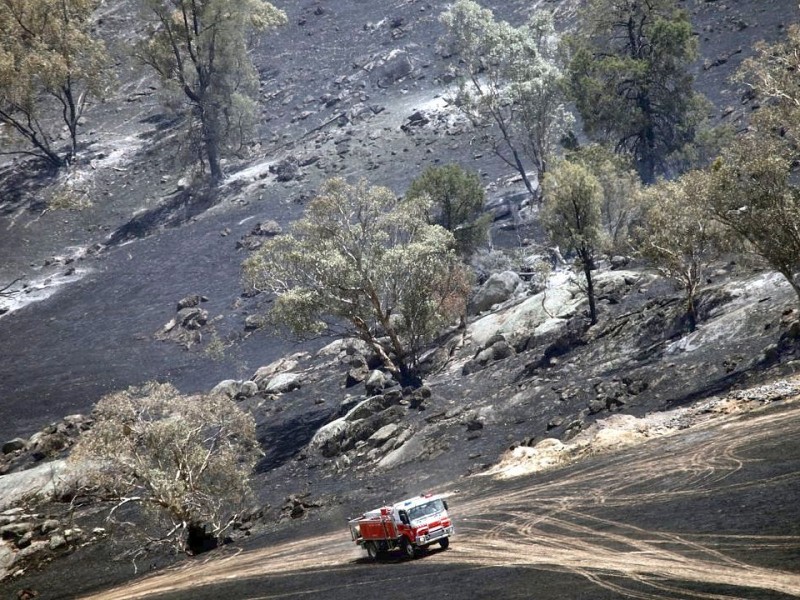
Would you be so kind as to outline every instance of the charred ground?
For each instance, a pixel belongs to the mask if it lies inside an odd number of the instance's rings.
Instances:
[[[444,2],[407,0],[384,3],[353,0],[346,2],[274,2],[289,13],[289,25],[258,42],[255,57],[262,79],[263,129],[252,159],[227,162],[228,182],[213,197],[185,186],[179,124],[162,110],[153,82],[124,57],[118,93],[89,113],[82,157],[72,176],[84,178],[94,206],[81,212],[46,211],[45,198],[58,178],[24,162],[3,165],[0,246],[2,282],[19,278],[30,286],[17,298],[46,297],[0,316],[0,439],[28,436],[70,413],[87,412],[102,394],[153,379],[170,381],[186,392],[207,391],[224,379],[246,380],[261,366],[298,351],[299,390],[242,401],[256,415],[265,455],[255,479],[261,509],[237,538],[249,549],[278,546],[274,556],[256,555],[252,568],[274,572],[245,579],[241,586],[186,592],[186,597],[309,593],[346,598],[355,586],[369,598],[381,591],[369,583],[376,571],[346,554],[339,525],[344,517],[379,503],[445,485],[461,489],[463,541],[418,563],[380,565],[379,582],[402,580],[421,571],[444,578],[433,588],[445,595],[456,581],[476,584],[474,598],[498,594],[485,573],[504,573],[506,597],[528,597],[533,587],[542,597],[630,597],[652,589],[656,577],[663,597],[685,597],[692,591],[750,598],[798,594],[795,580],[770,591],[738,588],[742,581],[684,579],[678,584],[661,571],[645,580],[611,567],[598,575],[594,568],[627,543],[638,553],[675,543],[694,559],[720,550],[709,570],[764,568],[796,573],[798,517],[793,511],[798,459],[785,444],[797,432],[793,409],[773,408],[760,433],[726,456],[726,434],[707,430],[720,454],[747,464],[716,487],[716,479],[692,497],[697,480],[681,479],[681,465],[639,484],[628,477],[640,458],[657,471],[660,456],[701,457],[706,446],[681,438],[542,476],[544,481],[499,484],[471,476],[492,466],[510,446],[529,446],[548,436],[568,440],[613,414],[641,416],[794,373],[798,366],[793,293],[778,278],[743,264],[724,264],[700,300],[701,328],[687,337],[676,291],[635,266],[625,273],[611,271],[601,295],[601,324],[588,329],[582,306],[575,304],[558,333],[527,332],[480,365],[474,359],[487,347],[487,314],[472,316],[469,329],[445,336],[430,361],[425,394],[345,385],[354,353],[315,354],[330,339],[300,344],[245,326],[264,300],[242,296],[239,266],[248,251],[239,244],[260,223],[273,220],[284,226],[297,215],[327,176],[367,177],[400,193],[426,165],[456,162],[481,173],[498,213],[493,233],[499,246],[535,236],[536,228],[514,229],[503,207],[520,192],[506,168],[442,107],[449,67],[436,48]],[[698,88],[714,102],[712,121],[740,124],[749,109],[728,79],[757,39],[775,40],[797,13],[794,1],[687,2],[703,54],[696,70]],[[3,592],[34,588],[42,598],[69,598],[132,577],[131,563],[107,561],[127,546],[106,540],[61,557],[46,570],[0,584]],[[211,323],[191,348],[155,336],[175,314],[175,302],[194,292],[205,296]],[[322,453],[307,447],[319,428],[371,394],[383,396],[380,406],[339,446]],[[107,4],[99,25],[118,50],[137,37],[134,1]],[[574,533],[573,553],[600,530],[607,538],[576,564],[544,568],[544,555],[568,538],[564,531]],[[542,558],[517,566],[520,549],[497,532],[508,514],[528,535],[523,554]],[[358,445],[387,424],[411,437],[395,450]],[[541,506],[552,516],[563,499],[582,495],[584,502],[536,530]],[[506,18],[524,15],[531,3],[485,2]],[[620,489],[639,486],[639,495],[608,505],[609,480]],[[298,165],[296,174],[282,183],[271,169],[287,159]],[[566,28],[575,9],[568,1],[534,3],[557,8]],[[502,320],[526,301],[524,294],[493,313]],[[321,531],[330,535],[299,550],[291,544]],[[221,354],[207,351],[214,338],[223,341]],[[536,541],[561,528],[550,546]],[[160,566],[176,557],[155,556],[148,560]],[[656,497],[672,489],[685,491],[662,501]],[[96,514],[84,514],[85,523],[101,522]],[[487,531],[503,548],[484,542]],[[340,583],[328,590],[330,572]],[[759,500],[768,489],[774,504]],[[692,536],[709,535],[705,546]]]

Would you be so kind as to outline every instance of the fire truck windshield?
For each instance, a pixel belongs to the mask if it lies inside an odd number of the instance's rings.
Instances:
[[[444,505],[442,499],[438,499],[412,508],[408,511],[409,519],[412,521],[418,520],[435,514],[444,510]]]

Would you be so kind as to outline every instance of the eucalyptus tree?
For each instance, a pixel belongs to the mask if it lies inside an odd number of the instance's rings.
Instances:
[[[243,266],[245,282],[255,290],[275,293],[276,299],[270,313],[274,323],[285,326],[293,333],[302,336],[330,333],[358,337],[368,343],[383,361],[386,368],[401,380],[413,380],[421,348],[445,326],[464,313],[470,287],[467,274],[456,252],[453,234],[439,225],[429,224],[430,197],[425,194],[400,201],[389,189],[370,185],[364,179],[353,186],[339,177],[325,183],[300,220],[293,223],[290,233],[272,238],[247,259]]]
[[[559,140],[572,124],[572,117],[566,107],[563,92],[564,71],[559,37],[554,28],[552,16],[544,11],[536,11],[527,23],[517,28],[495,18],[493,12],[470,0],[459,0],[440,17],[447,28],[448,34],[444,41],[444,47],[458,59],[456,68],[461,79],[454,100],[457,107],[476,125],[493,125],[496,129],[494,149],[498,156],[518,172],[531,195],[538,194],[527,172],[531,167],[540,183]]]
[[[707,208],[707,199],[710,193],[711,177],[707,171],[690,171],[673,181],[662,181],[646,190],[644,201],[644,211],[634,236],[635,243],[642,255],[650,261],[662,275],[677,282],[685,292],[686,313],[691,331],[696,329],[698,319],[696,301],[698,291],[707,278],[711,267],[728,247],[728,238],[721,224]]]
[[[143,386],[109,394],[98,402],[92,414],[94,423],[91,429],[83,433],[70,455],[70,460],[81,465],[87,484],[94,486],[115,503],[107,517],[113,522],[124,505],[139,505],[158,521],[165,521],[168,529],[159,532],[157,540],[182,546],[207,535],[221,537],[248,506],[245,501],[251,496],[250,475],[260,454],[253,418],[225,396],[184,396],[169,384],[150,383]]]
[[[221,158],[226,148],[240,144],[254,124],[255,100],[258,89],[258,77],[248,52],[248,35],[252,30],[263,31],[286,23],[286,14],[265,0],[144,0],[155,21],[137,50],[140,59],[155,70],[172,99],[181,98],[183,111],[188,116],[199,141],[201,164],[208,167],[212,182],[217,183],[223,178]]]
[[[608,242],[606,249],[609,253],[624,254],[630,251],[629,240],[631,224],[637,220],[640,216],[643,187],[639,178],[627,157],[616,154],[608,147],[595,144],[590,144],[567,154],[570,161],[582,164],[596,177],[602,189],[601,217],[602,225]]]
[[[757,44],[755,55],[744,63],[738,77],[750,86],[761,106],[752,117],[750,129],[725,150],[711,168],[713,178],[709,196],[710,206],[718,219],[749,243],[750,248],[788,281],[800,301],[800,188],[797,182],[797,159],[800,148],[800,82],[797,77],[800,66],[800,26],[794,25],[789,28],[785,39],[774,44]]]
[[[595,324],[597,320],[596,300],[592,273],[597,255],[601,252],[606,242],[602,226],[601,208],[603,197],[603,192],[601,184],[588,168],[581,163],[564,160],[559,163],[546,176],[544,182],[544,201],[542,215],[543,225],[554,243],[575,255],[577,265],[583,273],[586,284],[585,290],[589,304],[591,324]]]
[[[459,253],[463,256],[470,256],[479,245],[486,242],[491,218],[489,214],[484,214],[485,190],[477,173],[468,171],[455,164],[440,166],[431,166],[412,182],[405,196],[410,199],[425,195],[429,196],[431,203],[431,210],[428,218],[430,223],[438,224],[453,233]]]
[[[12,150],[5,153],[32,155],[44,159],[54,167],[63,167],[70,163],[77,153],[81,118],[91,99],[101,97],[111,78],[108,57],[104,43],[93,34],[93,13],[100,0],[0,0],[0,123],[26,142],[27,150]],[[66,149],[61,148],[59,140],[62,126],[69,132],[69,142]]]

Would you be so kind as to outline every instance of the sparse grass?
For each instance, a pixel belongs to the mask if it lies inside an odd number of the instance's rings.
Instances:
[[[65,183],[54,190],[48,202],[48,208],[52,210],[57,210],[80,211],[91,207],[93,203],[90,198],[87,190],[73,187]]]
[[[221,361],[225,359],[226,353],[225,354],[226,345],[216,332],[211,334],[210,339],[204,350],[206,356],[215,361]]]

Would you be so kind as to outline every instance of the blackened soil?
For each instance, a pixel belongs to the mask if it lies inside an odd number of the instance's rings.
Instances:
[[[587,397],[596,382],[629,377],[650,387],[628,401],[625,411],[635,414],[672,407],[765,375],[761,351],[779,341],[786,327],[779,316],[793,298],[773,282],[729,323],[731,335],[714,337],[706,323],[726,316],[727,302],[712,294],[699,334],[683,339],[676,292],[663,285],[631,292],[620,304],[601,304],[601,324],[581,348],[567,348],[547,369],[528,368],[535,357],[524,352],[488,370],[461,378],[456,371],[430,375],[433,397],[425,411],[410,412],[406,422],[419,430],[435,422],[427,455],[375,474],[369,464],[340,465],[301,453],[317,425],[336,415],[345,396],[343,367],[332,368],[324,388],[308,386],[258,410],[259,435],[267,454],[255,482],[260,501],[270,505],[269,533],[188,562],[185,571],[133,582],[146,595],[166,594],[178,598],[358,597],[581,598],[686,598],[698,593],[744,598],[778,598],[800,595],[798,584],[798,418],[792,408],[706,432],[654,442],[641,449],[507,484],[473,477],[520,439],[564,435],[569,424],[586,416]],[[213,199],[175,195],[186,150],[177,141],[180,128],[162,109],[146,75],[131,75],[120,83],[120,95],[89,114],[90,153],[80,168],[90,173],[93,208],[78,213],[45,211],[42,199],[52,181],[47,173],[23,183],[17,170],[4,181],[0,225],[0,281],[47,276],[58,282],[72,264],[46,264],[69,248],[105,244],[107,248],[76,263],[84,275],[49,298],[0,317],[0,440],[28,435],[66,414],[88,411],[104,393],[154,379],[172,382],[186,392],[207,391],[222,379],[248,379],[257,368],[303,347],[266,331],[246,335],[243,323],[261,301],[242,298],[239,266],[245,255],[235,244],[260,221],[273,218],[284,226],[297,216],[322,179],[338,174],[389,185],[398,193],[427,165],[457,162],[478,172],[496,196],[515,191],[501,183],[512,175],[478,136],[430,127],[408,133],[399,127],[421,105],[446,92],[441,83],[448,64],[435,52],[444,0],[303,2],[275,1],[289,13],[290,25],[261,41],[255,58],[262,76],[261,146],[249,162],[233,161],[225,167],[232,177],[251,166],[257,175],[227,186]],[[703,55],[697,67],[698,85],[714,102],[713,119],[740,125],[748,109],[727,80],[757,39],[774,40],[797,15],[796,0],[710,2],[687,1]],[[460,533],[451,548],[411,562],[366,563],[348,541],[343,519],[378,503],[449,486]],[[28,586],[44,598],[72,598],[91,591],[112,599],[105,587],[132,578],[132,564],[108,559],[119,554],[102,545],[86,548],[0,588],[7,597]],[[204,295],[212,323],[190,350],[154,336],[174,316],[176,301],[195,292]],[[284,184],[261,178],[263,162],[289,155],[321,158],[303,169],[302,179]],[[407,51],[414,70],[391,85],[362,66],[394,50]],[[285,497],[307,491],[323,505],[298,522],[274,524]],[[105,26],[125,45],[131,36],[132,1],[107,7]],[[505,18],[524,14],[532,2],[484,1]],[[360,103],[375,107],[374,115],[339,126],[334,120]],[[776,360],[791,372],[797,348],[778,348]],[[160,567],[176,557],[158,557],[141,562],[140,568]],[[222,355],[206,351],[215,336],[225,344]],[[562,7],[568,17],[574,1],[532,3]],[[464,423],[481,418],[485,429],[469,432]],[[106,161],[119,148],[127,150],[117,163]]]
[[[387,597],[417,598],[420,593],[451,598],[631,598],[676,599],[715,595],[725,598],[782,599],[800,596],[800,515],[796,496],[800,473],[800,446],[788,442],[800,432],[800,410],[796,401],[776,404],[743,416],[727,417],[709,426],[648,443],[628,451],[593,458],[571,467],[504,482],[482,477],[465,478],[448,486],[457,533],[448,551],[436,549],[411,562],[392,557],[372,564],[351,544],[340,507],[329,510],[328,514],[250,541],[243,553],[227,548],[218,553],[111,590],[98,590],[90,598],[282,598],[375,599]],[[48,578],[38,581],[43,598],[81,598],[90,587],[44,591]]]

